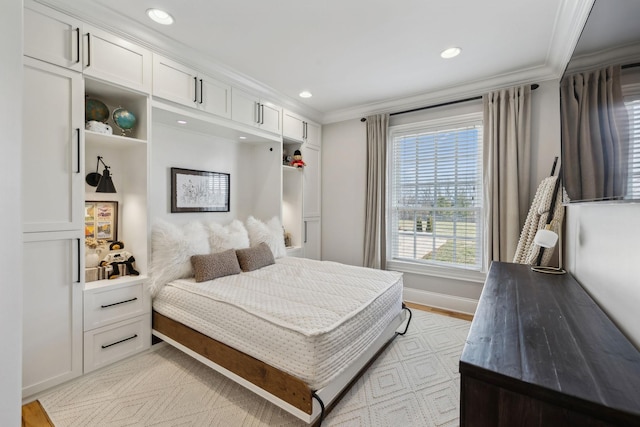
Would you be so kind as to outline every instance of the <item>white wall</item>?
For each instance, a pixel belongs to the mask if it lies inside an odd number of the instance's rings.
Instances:
[[[366,165],[366,124],[357,119],[323,125],[322,179],[323,211],[322,245],[323,259],[358,265],[363,265]],[[558,80],[539,82],[540,87],[532,93],[532,133],[531,198],[541,180],[549,174],[554,157],[560,153],[559,86]],[[421,274],[404,273],[405,299],[412,301],[464,312],[473,312],[483,284],[476,282],[429,276]],[[408,115],[394,116],[394,123],[406,122]],[[412,113],[415,119],[419,113]]]
[[[0,84],[0,130],[0,145],[2,152],[0,156],[0,195],[2,202],[0,233],[3,238],[3,243],[0,247],[0,267],[3,272],[0,282],[0,334],[1,343],[0,348],[0,426],[20,426],[22,352],[22,273],[21,197],[20,178],[21,174],[22,106],[22,0],[4,2],[0,19],[2,34],[0,38],[1,75]]]
[[[150,189],[150,212],[151,224],[158,219],[176,223],[184,223],[196,220],[203,220],[225,224],[236,218],[244,221],[250,214],[260,219],[267,220],[273,216],[280,216],[282,187],[281,148],[279,142],[244,143],[160,123],[153,123],[152,132]],[[171,167],[228,173],[230,174],[230,212],[174,213],[170,212]]]
[[[566,238],[567,267],[600,306],[636,346],[640,350],[640,204],[582,203],[567,207]]]
[[[238,146],[236,142],[162,124],[154,123],[152,127],[151,165],[150,178],[150,216],[152,225],[156,219],[177,223],[184,223],[196,220],[203,220],[224,223],[231,221],[238,214]],[[229,173],[231,174],[230,181],[231,192],[230,197],[230,212],[184,213],[171,213],[170,209],[171,205],[170,193],[171,187],[170,167]]]

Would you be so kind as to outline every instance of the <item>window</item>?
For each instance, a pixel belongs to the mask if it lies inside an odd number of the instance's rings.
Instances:
[[[625,106],[627,107],[629,122],[629,155],[627,193],[627,197],[631,199],[640,199],[640,93],[636,93],[625,97]]]
[[[390,261],[405,261],[418,264],[461,268],[481,271],[483,266],[482,118],[482,114],[470,114],[442,120],[437,120],[410,125],[390,127],[390,145],[388,220]]]

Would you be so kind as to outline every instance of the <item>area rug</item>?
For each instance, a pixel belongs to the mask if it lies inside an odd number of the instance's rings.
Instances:
[[[40,401],[56,427],[75,426],[261,426],[304,426],[300,420],[226,378],[192,358],[167,345],[157,350],[138,355],[98,371],[83,376],[41,397]],[[321,426],[454,426],[459,424],[459,385],[458,362],[471,322],[414,309],[412,322],[406,335],[397,337],[355,384],[323,422]]]

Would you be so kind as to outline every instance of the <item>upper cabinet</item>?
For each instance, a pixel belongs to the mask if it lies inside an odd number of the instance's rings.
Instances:
[[[121,38],[93,27],[84,24],[83,45],[83,71],[85,76],[89,76],[145,93],[151,93],[152,85],[152,55],[150,51]]]
[[[232,120],[256,127],[280,135],[282,134],[282,108],[236,88],[232,88]]]
[[[153,96],[161,98],[226,118],[231,118],[231,86],[167,58],[153,54]]]
[[[82,72],[81,42],[82,22],[32,2],[27,2],[24,11],[24,55],[44,61],[49,63]]]
[[[311,122],[295,113],[285,110],[283,112],[283,124],[282,133],[285,140],[311,144],[320,147],[321,129],[319,124]]]

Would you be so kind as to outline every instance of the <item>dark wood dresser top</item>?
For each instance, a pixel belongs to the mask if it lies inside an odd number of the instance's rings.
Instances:
[[[537,399],[577,410],[615,424],[640,425],[640,353],[620,331],[570,274],[553,275],[534,272],[526,265],[494,262],[490,269],[458,367],[461,373]]]

